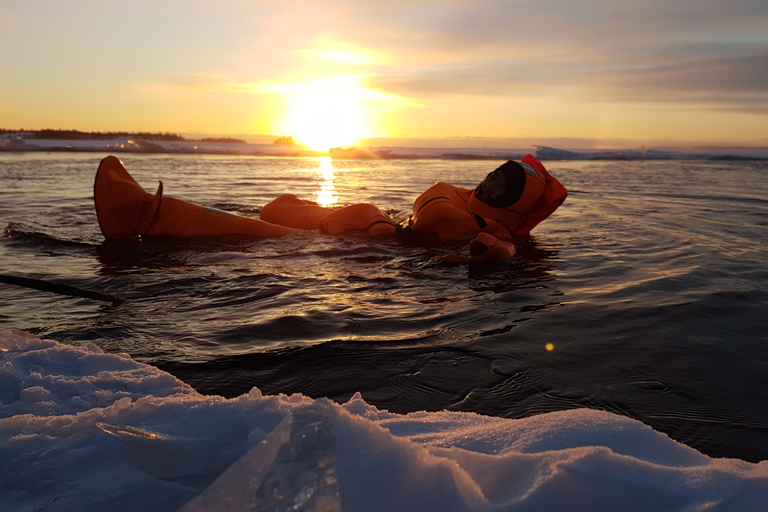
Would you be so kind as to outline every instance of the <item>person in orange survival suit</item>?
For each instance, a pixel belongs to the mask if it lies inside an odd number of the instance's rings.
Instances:
[[[513,237],[529,235],[532,229],[561,205],[567,196],[567,189],[548,173],[543,165],[531,155],[527,155],[519,162],[509,161],[493,171],[473,190],[466,189],[441,182],[436,183],[416,199],[413,206],[414,215],[397,225],[396,234],[401,240],[418,242],[470,240],[470,258],[449,255],[441,258],[445,262],[464,262],[492,258],[502,259],[512,256],[515,251]]]
[[[106,157],[100,164],[94,184],[94,200],[100,227],[105,238],[233,236],[269,237],[282,236],[294,229],[316,229],[331,234],[355,232],[369,236],[396,236],[405,240],[470,240],[470,258],[449,255],[441,258],[445,261],[460,262],[491,258],[507,258],[515,254],[512,236],[528,235],[533,227],[550,215],[565,199],[567,191],[533,156],[527,155],[520,164],[510,161],[489,174],[474,191],[439,182],[419,196],[414,203],[414,215],[399,225],[373,205],[364,203],[331,209],[289,194],[281,196],[263,207],[260,220],[229,214],[163,195],[162,181],[154,195],[147,192],[133,179],[119,160],[113,156]]]

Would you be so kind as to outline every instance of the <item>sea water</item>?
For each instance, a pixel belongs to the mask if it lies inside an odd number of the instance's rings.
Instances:
[[[1,274],[34,278],[117,296],[124,302],[114,304],[0,284],[0,329],[14,328],[70,344],[94,343],[108,352],[123,352],[174,374],[202,393],[234,397],[257,387],[265,394],[297,393],[344,402],[358,391],[368,403],[393,412],[454,410],[515,419],[575,407],[599,409],[635,418],[709,455],[735,457],[750,461],[768,460],[768,238],[768,162],[745,160],[640,160],[543,162],[571,193],[563,206],[518,244],[518,257],[503,263],[447,266],[431,261],[432,256],[468,252],[461,246],[420,247],[397,241],[301,232],[270,240],[104,242],[93,207],[92,184],[101,155],[92,153],[0,154],[0,224],[6,229],[0,245]],[[165,195],[256,218],[262,206],[284,192],[332,206],[370,201],[399,221],[410,214],[413,199],[437,180],[471,188],[502,162],[436,160],[335,161],[329,159],[120,154],[129,172],[151,193],[162,179]]]

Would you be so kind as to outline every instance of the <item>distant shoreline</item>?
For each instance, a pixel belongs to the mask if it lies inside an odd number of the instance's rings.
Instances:
[[[426,159],[459,160],[517,160],[530,153],[542,160],[620,160],[665,159],[669,160],[692,159],[731,160],[768,160],[768,147],[725,147],[719,146],[680,148],[586,149],[565,149],[536,145],[516,148],[434,147],[381,146],[373,147],[332,148],[328,151],[317,151],[296,144],[264,143],[252,143],[228,137],[191,140],[172,133],[145,133],[129,134],[122,132],[80,132],[73,130],[12,131],[0,129],[0,153],[44,152],[67,152],[199,155],[221,155],[267,157],[330,157],[336,160],[403,160]],[[39,138],[52,133],[54,138]],[[287,138],[278,138],[278,142]]]
[[[48,129],[38,130],[20,130],[0,129],[0,138],[42,140],[111,140],[125,138],[138,139],[148,141],[182,141],[203,142],[234,143],[245,143],[245,140],[228,137],[205,137],[198,139],[188,139],[178,134],[171,132],[128,132],[124,131],[112,132],[85,132],[78,130]]]

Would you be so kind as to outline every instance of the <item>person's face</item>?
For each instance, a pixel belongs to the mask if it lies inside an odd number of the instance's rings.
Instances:
[[[478,186],[475,191],[475,196],[481,201],[486,202],[490,199],[494,199],[504,193],[505,189],[505,180],[501,172],[496,170],[487,175],[485,179]]]

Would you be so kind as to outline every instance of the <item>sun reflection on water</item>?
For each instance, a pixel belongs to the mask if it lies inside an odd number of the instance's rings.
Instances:
[[[314,193],[315,201],[321,206],[325,207],[333,205],[338,202],[338,195],[334,184],[335,172],[331,158],[326,156],[318,158],[320,164],[318,169],[318,173],[321,180],[319,183],[319,190]]]

